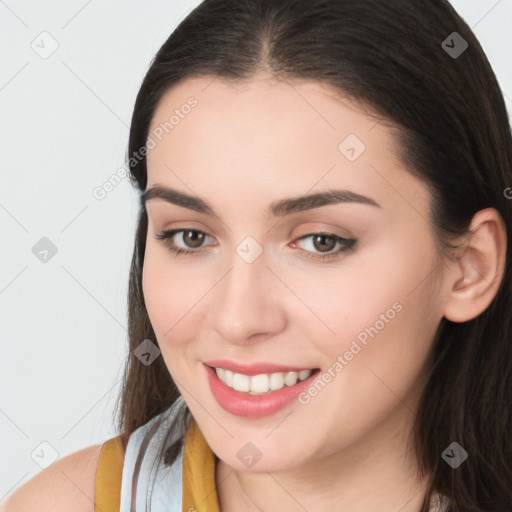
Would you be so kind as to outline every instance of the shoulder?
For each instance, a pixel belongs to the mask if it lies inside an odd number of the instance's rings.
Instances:
[[[72,453],[57,460],[47,468],[37,474],[2,501],[0,505],[0,512],[31,512],[36,510],[40,512],[61,512],[72,510],[78,512],[94,512],[95,475],[100,454],[103,444],[96,444]]]

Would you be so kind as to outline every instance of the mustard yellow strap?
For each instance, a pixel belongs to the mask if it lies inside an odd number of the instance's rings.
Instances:
[[[120,435],[104,442],[100,454],[96,474],[95,499],[95,512],[119,512],[122,474],[124,459],[124,452]]]
[[[220,512],[219,507],[215,481],[215,456],[203,436],[195,420],[191,417],[191,421],[187,430],[184,447],[183,462],[182,497],[182,512],[188,512],[192,510],[199,512]]]

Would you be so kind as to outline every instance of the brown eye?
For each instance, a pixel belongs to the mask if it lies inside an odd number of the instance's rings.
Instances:
[[[337,241],[334,237],[326,235],[316,235],[313,239],[313,244],[315,248],[322,252],[327,252],[332,250],[336,245]]]
[[[357,240],[344,238],[332,233],[313,233],[300,237],[298,240],[306,246],[306,250],[302,249],[299,251],[308,258],[324,260],[330,258],[340,257],[344,253],[354,250],[357,242]],[[293,242],[292,246],[296,246],[297,244]],[[338,245],[339,243],[339,248],[334,250]]]
[[[201,246],[204,240],[205,234],[199,231],[191,230],[183,230],[183,240],[186,245],[193,248],[197,248]]]
[[[208,235],[201,231],[193,229],[176,229],[172,230],[167,230],[155,235],[155,238],[162,241],[163,243],[169,250],[177,255],[195,255],[201,253],[205,249],[202,245],[205,239]],[[180,235],[178,239],[178,234]]]

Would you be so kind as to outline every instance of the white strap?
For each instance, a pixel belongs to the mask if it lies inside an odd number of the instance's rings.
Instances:
[[[127,445],[123,467],[120,507],[120,512],[181,512],[182,500],[182,471],[183,449],[171,467],[164,466],[163,457],[164,450],[182,434],[178,430],[174,431],[172,436],[168,436],[172,422],[185,403],[181,397],[173,406],[134,431],[130,437]]]

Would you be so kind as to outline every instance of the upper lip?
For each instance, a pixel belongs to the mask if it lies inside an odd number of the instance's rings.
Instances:
[[[212,360],[208,361],[204,361],[204,364],[216,368],[222,368],[233,372],[250,376],[254,375],[270,373],[283,372],[285,373],[293,371],[298,372],[304,370],[310,370],[317,369],[310,366],[308,367],[303,367],[283,365],[265,362],[247,363],[240,363],[228,360]]]

